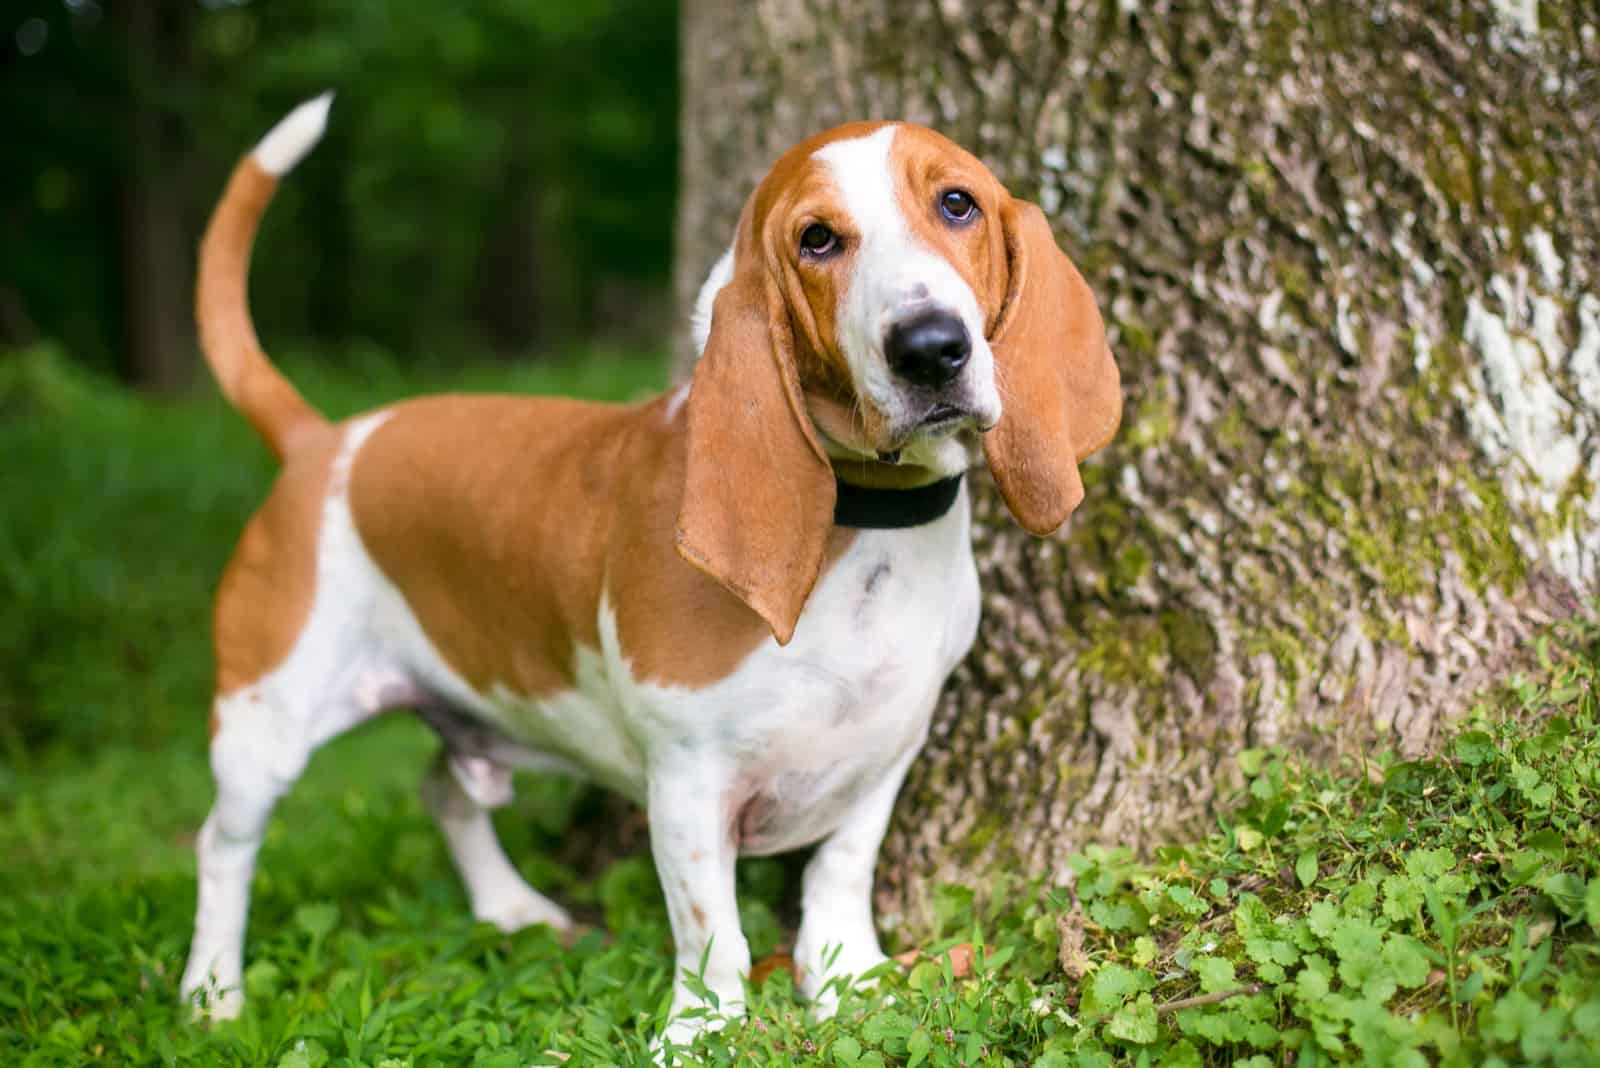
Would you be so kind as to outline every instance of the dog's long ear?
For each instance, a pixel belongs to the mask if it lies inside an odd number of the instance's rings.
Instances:
[[[725,587],[765,620],[779,644],[787,644],[821,568],[836,502],[833,472],[804,408],[793,348],[793,335],[787,304],[758,251],[747,247],[729,282],[715,298],[708,341],[693,374],[689,397],[686,478],[677,527],[677,550],[689,562]]]
[[[1044,213],[1032,203],[1010,198],[1001,209],[1010,274],[1005,303],[991,342],[1002,399],[1002,419],[984,438],[985,456],[1012,516],[1029,532],[1041,536],[1058,528],[1082,500],[1084,491],[1077,463],[1108,443],[1120,423],[1122,404],[1119,373],[1108,348],[1103,324],[1092,293],[1071,261],[1056,244]]]

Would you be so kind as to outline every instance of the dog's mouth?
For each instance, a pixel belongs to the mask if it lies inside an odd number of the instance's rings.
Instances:
[[[931,406],[916,425],[917,431],[931,431],[935,435],[942,435],[953,430],[970,428],[981,434],[993,429],[999,419],[982,411],[947,402],[938,402]]]
[[[929,406],[922,416],[909,424],[909,429],[895,436],[888,446],[877,450],[876,457],[880,462],[895,464],[900,462],[906,449],[920,441],[940,440],[973,426],[977,418],[974,412],[960,405],[944,402],[936,402]]]
[[[939,428],[962,420],[969,417],[971,413],[955,405],[947,403],[935,403],[922,418],[919,424],[919,428]]]

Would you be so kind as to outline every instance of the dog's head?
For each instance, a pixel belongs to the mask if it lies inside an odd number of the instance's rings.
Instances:
[[[932,130],[902,123],[857,123],[822,133],[785,153],[744,206],[733,245],[712,271],[697,301],[694,327],[701,354],[690,389],[687,476],[678,529],[678,551],[763,616],[780,642],[787,642],[820,568],[835,503],[833,460],[897,466],[910,483],[958,473],[971,463],[979,442],[1010,512],[1030,533],[1048,534],[1064,521],[1084,495],[1076,464],[1109,441],[1121,418],[1120,384],[1092,293],[1055,242],[1042,211],[1010,195],[979,160]]]

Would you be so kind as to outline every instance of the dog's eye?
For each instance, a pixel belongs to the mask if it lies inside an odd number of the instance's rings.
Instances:
[[[828,227],[820,223],[812,223],[803,230],[800,236],[801,253],[816,257],[822,257],[833,251],[837,244],[837,235]]]
[[[940,199],[940,210],[946,218],[953,222],[962,223],[970,221],[978,211],[973,197],[964,190],[954,189],[943,193]]]

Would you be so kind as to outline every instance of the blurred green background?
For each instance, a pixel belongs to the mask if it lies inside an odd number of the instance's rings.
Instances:
[[[284,188],[262,230],[253,277],[254,310],[269,350],[284,339],[315,343],[332,360],[368,344],[420,368],[471,358],[552,352],[576,339],[652,340],[665,336],[676,164],[677,71],[676,4],[647,0],[10,0],[0,21],[5,165],[0,172],[5,237],[0,247],[0,346],[56,339],[75,360],[137,384],[173,389],[189,383],[195,368],[189,301],[195,243],[231,166],[288,108],[329,87],[339,93],[327,138]]]
[[[411,394],[456,388],[572,393],[623,400],[663,385],[672,312],[668,297],[676,171],[677,5],[650,0],[481,0],[421,3],[396,0],[14,0],[0,7],[0,220],[0,813],[22,788],[6,774],[120,744],[153,753],[174,743],[199,763],[210,692],[209,599],[239,530],[269,488],[275,465],[240,417],[225,406],[198,360],[191,309],[194,247],[231,167],[293,105],[330,87],[338,93],[327,138],[283,186],[263,225],[252,273],[252,307],[266,348],[317,405],[336,417]]]

